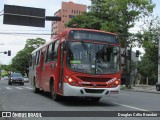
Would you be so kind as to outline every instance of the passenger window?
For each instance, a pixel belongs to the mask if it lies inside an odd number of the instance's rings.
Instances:
[[[57,40],[54,45],[54,61],[57,60],[58,54],[58,48],[60,40]]]
[[[52,42],[47,48],[46,58],[46,62],[54,61],[53,60],[53,56],[52,53],[53,55],[52,51],[53,47],[52,48],[53,44]]]
[[[55,42],[50,44],[49,46],[48,44],[46,55],[46,61],[44,62],[48,62],[57,60],[58,54],[58,50],[59,40],[55,41]]]

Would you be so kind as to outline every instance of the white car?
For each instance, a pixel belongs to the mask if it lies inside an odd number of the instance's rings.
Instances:
[[[24,78],[24,82],[29,82],[29,80],[27,76],[24,76],[23,80]]]
[[[9,79],[8,76],[4,76],[3,79],[4,80],[8,80]]]

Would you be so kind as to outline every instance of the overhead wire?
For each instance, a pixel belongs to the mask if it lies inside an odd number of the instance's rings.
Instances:
[[[4,10],[4,9],[0,12],[1,14]]]
[[[4,14],[1,14],[4,10],[4,9],[0,11],[0,15],[1,16]]]
[[[56,34],[44,33],[22,33],[10,32],[0,32],[0,34],[15,35],[54,35]]]

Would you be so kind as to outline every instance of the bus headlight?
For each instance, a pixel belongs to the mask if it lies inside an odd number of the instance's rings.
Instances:
[[[68,83],[73,86],[78,86],[78,82],[75,80],[69,77],[68,79]]]
[[[72,78],[69,78],[68,80],[70,83],[73,82]]]
[[[114,86],[116,86],[120,85],[120,79],[118,79],[114,81]]]
[[[116,79],[115,84],[118,85],[119,83],[118,79],[117,81]]]

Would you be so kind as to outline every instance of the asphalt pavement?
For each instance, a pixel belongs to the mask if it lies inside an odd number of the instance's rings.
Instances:
[[[49,94],[43,93],[45,92],[39,93],[34,93],[32,87],[29,83],[25,83],[24,86],[16,85],[17,84],[9,85],[7,80],[3,80],[1,81],[0,82],[0,110],[3,111],[59,111],[63,113],[60,113],[61,117],[59,117],[58,119],[69,120],[71,119],[72,118],[71,117],[63,117],[64,112],[62,111],[70,111],[70,115],[72,116],[72,111],[104,111],[121,111],[125,112],[132,111],[142,111],[140,112],[147,111],[159,111],[159,104],[160,94],[154,94],[150,93],[148,94],[141,92],[133,92],[137,90],[137,88],[135,90],[135,87],[131,89],[122,90],[119,95],[108,96],[103,98],[97,103],[93,103],[82,98],[76,97],[66,97],[61,100],[63,101],[54,101],[50,98]],[[115,120],[125,120],[125,118],[123,117],[112,117],[114,118],[106,117],[86,117],[86,118],[82,116],[83,117],[72,117],[73,118],[72,119],[81,120],[86,120],[84,119],[91,120],[104,120],[108,119]],[[12,118],[15,120],[46,120],[50,120],[57,119],[57,118],[54,117],[46,117],[41,118]],[[159,118],[155,117],[132,117],[131,120],[159,120]],[[136,86],[136,87],[140,88],[138,90],[142,89],[142,87],[145,91],[150,90],[156,90],[154,86]],[[0,118],[0,120],[10,120],[10,118],[4,119]]]

